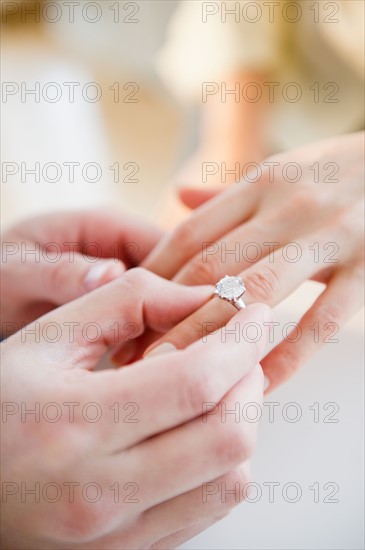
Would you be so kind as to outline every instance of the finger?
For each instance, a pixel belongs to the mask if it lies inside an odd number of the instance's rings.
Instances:
[[[9,239],[13,239],[14,243],[6,242],[12,250],[3,268],[9,271],[11,281],[8,285],[11,293],[36,301],[59,305],[66,303],[120,276],[125,270],[125,266],[129,267],[138,264],[155,245],[161,236],[161,231],[149,225],[117,212],[95,211],[53,214],[25,222],[19,226]],[[33,238],[29,241],[30,231]]]
[[[58,305],[65,304],[123,275],[126,269],[124,263],[115,259],[105,260],[86,256],[78,253],[74,253],[71,262],[68,254],[54,257],[52,261],[43,259],[38,262],[24,262],[12,275],[12,286],[19,289],[20,293],[33,301],[42,300]],[[28,282],[24,286],[24,281]]]
[[[254,220],[249,221],[241,227],[228,234],[225,239],[215,243],[211,243],[183,267],[173,279],[177,283],[186,285],[213,284],[226,274],[236,275],[269,254],[272,255],[273,251],[283,245],[290,237],[290,229],[283,223],[276,225],[272,230],[271,235],[275,234],[275,242],[272,235],[268,241],[266,224],[260,217],[256,216]],[[124,346],[113,359],[116,365],[128,364],[147,349],[148,344],[152,345],[159,340],[155,335],[150,335],[150,343],[144,338],[133,346]],[[231,314],[226,319],[222,317],[221,321],[231,319]],[[200,327],[202,323],[196,323]]]
[[[154,544],[153,548],[157,550],[170,550],[176,548],[203,532],[223,518],[217,517],[206,522],[202,524],[189,528],[184,529],[178,532],[173,535],[168,536],[160,540]]]
[[[215,518],[222,518],[229,514],[234,507],[244,500],[245,494],[245,488],[250,479],[250,470],[249,463],[244,463],[229,473],[217,479],[203,483],[200,487],[167,501],[148,510],[143,514],[141,523],[142,531],[146,533],[149,540],[156,540],[160,537],[168,538],[171,542],[177,539],[176,535],[187,536],[189,531],[198,529],[202,530],[203,526],[211,524]],[[166,547],[161,545],[156,548]],[[185,538],[181,542],[189,539]]]
[[[230,188],[222,194],[217,196],[194,212],[189,219],[181,224],[162,240],[143,263],[144,267],[166,278],[172,278],[183,265],[202,248],[203,243],[216,241],[220,236],[226,234],[251,216],[255,209],[257,201],[257,192],[255,187],[246,181],[242,181]]]
[[[227,234],[224,239],[209,243],[209,245],[205,247],[182,268],[172,280],[181,284],[214,284],[227,273],[236,275],[259,261],[287,242],[291,237],[284,226],[272,228],[271,237],[268,239],[267,227],[260,216],[256,216],[242,226]]]
[[[4,264],[3,268],[9,279],[7,287],[10,294],[27,300],[32,304],[36,302],[44,302],[59,305],[64,304],[104,284],[121,276],[126,269],[125,265],[121,260],[92,257],[73,250],[66,252],[61,252],[61,246],[56,241],[40,246],[39,242],[24,241],[16,244],[16,251]]]
[[[265,319],[271,319],[271,312],[267,307],[256,304],[239,313],[233,322],[223,331],[218,332],[182,351],[170,351],[162,355],[153,355],[129,368],[113,371],[95,373],[89,385],[90,394],[96,393],[103,409],[106,410],[116,402],[122,403],[135,402],[139,421],[132,424],[122,422],[105,426],[106,439],[105,448],[111,452],[134,445],[153,435],[168,430],[202,415],[204,410],[203,403],[214,402],[218,403],[228,391],[244,377],[259,361],[263,357],[268,335],[268,327],[264,326]],[[261,336],[250,342],[242,336],[243,328],[248,322],[254,325]],[[133,388],[132,396],[129,388]]]
[[[111,360],[116,367],[120,367],[128,365],[143,358],[143,354],[148,347],[152,346],[152,344],[161,338],[161,332],[157,332],[150,329],[147,329],[142,335],[137,338],[125,343],[112,355]]]
[[[142,334],[147,327],[160,332],[166,331],[202,305],[212,293],[211,287],[185,287],[165,280],[140,268],[136,268],[128,271],[120,278],[46,315],[23,330],[27,332],[27,344],[32,338],[49,343],[49,338],[54,338],[58,345],[52,346],[52,353],[49,359],[50,365],[63,365],[67,368],[77,360],[78,368],[93,368],[98,360],[108,349],[135,338]],[[47,327],[51,327],[50,333]]]
[[[179,190],[179,196],[182,202],[191,209],[195,209],[214,197],[220,193],[220,191],[216,189],[210,189],[192,188],[186,187]]]
[[[358,268],[349,270],[339,270],[329,282],[327,287],[284,341],[272,350],[263,361],[262,365],[270,387],[265,391],[270,391],[294,375],[301,365],[311,357],[325,343],[338,343],[337,333],[351,316],[362,306],[364,293],[363,280],[364,276],[362,265]]]
[[[281,211],[268,214],[257,212],[255,216],[245,223],[215,242],[211,242],[201,247],[200,251],[188,262],[181,269],[172,280],[181,284],[213,284],[226,274],[236,275],[242,271],[249,268],[267,256],[271,256],[275,251],[303,235],[303,227],[287,216],[285,219]],[[271,228],[268,234],[268,227]]]
[[[129,267],[135,267],[141,263],[163,236],[163,231],[159,228],[137,217],[131,216],[124,212],[118,212],[114,210],[98,210],[86,212],[79,217],[78,223],[82,236],[81,243],[97,243],[101,252],[101,256],[106,258],[115,257],[120,259]],[[89,246],[85,253],[88,253]]]
[[[25,241],[21,244],[27,244],[31,236],[31,240],[42,248],[55,244],[63,253],[68,252],[71,262],[74,252],[99,258],[117,258],[121,260],[129,267],[135,266],[141,262],[163,236],[162,230],[140,219],[133,217],[126,213],[110,209],[82,211],[54,213],[43,216],[34,220],[26,220],[16,228],[17,241]]]
[[[342,262],[346,262],[351,256],[352,252],[351,247],[346,246],[345,237],[340,234],[340,228],[326,228],[323,232],[303,238],[294,243],[290,243],[261,260],[240,274],[243,279],[246,288],[246,292],[243,297],[245,303],[263,302],[273,307],[286,297],[305,281],[328,266],[325,259],[328,255],[326,247],[327,243],[332,242],[338,243],[339,254],[333,260],[339,263],[331,264],[337,266]],[[202,337],[202,330],[205,335],[211,330],[215,330],[229,321],[236,312],[234,306],[215,297],[199,309],[146,350],[147,355],[153,348],[164,342],[169,342],[179,349]],[[313,250],[313,242],[317,245],[315,249],[322,252],[317,255]]]
[[[244,415],[241,408],[250,403],[261,404],[263,391],[263,376],[261,367],[257,365],[223,398],[224,410],[220,404],[210,414],[197,418],[174,429],[155,436],[128,450],[128,454],[114,455],[106,471],[115,476],[123,468],[127,467],[139,488],[139,509],[144,510],[199,487],[204,483],[219,478],[249,459],[252,454],[256,441],[257,423],[253,422]],[[222,411],[236,411],[235,414],[220,415]],[[161,480],[170,480],[162,484]]]
[[[109,549],[119,548],[130,549],[135,548],[154,550],[170,550],[176,548],[182,544],[208,528],[222,518],[213,518],[203,524],[195,525],[163,538],[155,542],[156,539],[151,538],[150,532],[145,531],[143,524],[143,513],[140,517],[128,524],[125,523],[115,531],[97,541],[98,546],[92,547],[98,550],[102,548]],[[166,528],[162,517],[160,522],[162,533]],[[121,513],[119,508],[117,517],[121,517]],[[136,531],[138,531],[138,542],[136,542]]]

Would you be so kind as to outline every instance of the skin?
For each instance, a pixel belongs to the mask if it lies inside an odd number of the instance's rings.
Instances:
[[[163,349],[129,368],[98,370],[98,363],[105,353],[115,354],[120,347],[128,348],[129,342],[151,332],[160,336],[209,300],[214,289],[210,286],[188,287],[167,281],[141,268],[128,269],[145,258],[160,237],[160,231],[123,215],[100,211],[42,216],[23,223],[4,234],[3,246],[14,245],[7,251],[2,270],[2,318],[4,323],[29,324],[2,342],[1,396],[2,400],[1,479],[3,496],[1,522],[2,549],[50,549],[175,548],[223,517],[245,497],[244,487],[250,480],[249,460],[255,447],[257,425],[227,414],[225,423],[218,412],[223,404],[229,411],[238,402],[262,402],[263,374],[258,362],[263,356],[268,330],[262,324],[272,317],[269,308],[257,304],[240,313],[235,320],[242,326],[252,321],[262,328],[262,337],[255,344],[217,333],[180,351]],[[48,243],[78,242],[72,262],[66,252],[54,262],[29,255],[23,260],[20,246],[24,241],[31,250],[37,242],[44,252]],[[105,269],[90,279],[90,270],[96,265],[83,253],[89,242],[97,242],[101,247]],[[110,258],[110,244],[117,240],[121,244],[118,263]],[[203,500],[204,484],[212,481],[219,490]],[[221,487],[238,488],[223,499]],[[207,402],[218,405],[205,415]],[[82,490],[90,483],[95,487],[85,495]],[[39,487],[39,497],[25,493]],[[101,496],[93,503],[96,485]],[[131,255],[130,243],[138,243]],[[91,333],[84,330],[91,325],[95,329]],[[93,421],[98,410],[102,416]]]
[[[259,301],[274,306],[285,298],[307,279],[313,279],[323,283],[323,291],[314,304],[308,304],[308,309],[299,323],[300,337],[292,333],[269,353],[262,363],[271,390],[289,378],[317,350],[330,333],[329,329],[339,329],[361,307],[363,296],[364,268],[363,226],[364,212],[364,133],[359,133],[331,139],[269,158],[267,162],[276,163],[274,175],[270,174],[272,166],[263,164],[261,176],[255,181],[256,173],[218,195],[211,191],[187,189],[182,192],[182,200],[195,210],[191,217],[162,239],[142,265],[162,276],[183,284],[213,284],[226,274],[242,276],[247,290],[244,297],[246,304]],[[188,318],[161,339],[182,348],[201,336],[203,323],[225,324],[237,311],[230,304],[215,299]],[[291,161],[300,164],[301,175],[295,183],[282,176]],[[259,252],[257,262],[242,252],[246,243],[254,243]],[[225,245],[228,251],[238,246],[239,258],[232,254],[222,254]],[[314,340],[312,327],[318,322],[319,343]],[[314,162],[320,167],[319,182],[315,182]],[[337,164],[338,174],[329,176]],[[276,243],[273,249],[267,246],[266,242]],[[297,261],[289,261],[294,257],[299,249]],[[294,179],[297,173],[289,173],[289,178]],[[206,255],[207,250],[217,252]]]
[[[6,231],[2,236],[2,300],[1,311],[3,323],[3,336],[8,336],[23,326],[58,306],[66,303],[122,275],[126,269],[139,265],[161,238],[162,230],[120,212],[107,210],[90,210],[79,212],[62,212],[39,216],[22,222]],[[38,248],[38,254],[30,253]],[[92,243],[97,243],[97,249]]]
[[[239,100],[232,94],[226,94],[221,90],[213,95],[208,95],[200,105],[201,110],[199,138],[198,148],[181,169],[175,179],[185,184],[191,183],[202,187],[213,186],[220,188],[237,181],[235,174],[230,172],[235,170],[236,163],[240,163],[240,171],[246,163],[259,162],[265,158],[266,145],[265,126],[265,118],[269,104],[267,99],[263,98],[257,102],[243,101],[242,96],[242,91],[253,82],[255,87],[265,90],[264,82],[268,79],[270,75],[254,72],[238,71],[228,75],[224,80],[226,90],[239,90]],[[202,181],[203,163],[214,162],[218,165],[219,171],[215,174],[206,175],[206,181]],[[250,92],[255,96],[255,88]],[[225,174],[222,164],[228,172]]]
[[[220,191],[231,184],[239,181],[240,175],[248,163],[262,161],[267,155],[268,147],[266,146],[265,121],[269,103],[266,98],[256,102],[240,101],[233,95],[222,96],[221,90],[216,94],[207,96],[206,102],[201,101],[200,108],[200,124],[197,149],[186,161],[173,178],[179,186],[193,185],[202,189],[213,188]],[[173,187],[167,189],[160,206],[159,223],[169,230],[175,227],[177,223],[187,218],[190,213],[189,208],[181,203]],[[269,75],[255,72],[237,71],[225,77],[225,85],[227,90],[242,90],[251,83],[265,90],[264,82],[269,79]]]
[[[236,402],[261,402],[263,390],[263,375],[258,363],[263,354],[267,335],[262,322],[272,317],[267,306],[255,305],[237,315],[236,321],[242,326],[250,320],[262,328],[262,338],[254,345],[228,335],[228,345],[218,333],[181,351],[151,356],[129,368],[95,371],[95,366],[106,351],[128,340],[127,324],[133,323],[137,337],[149,329],[159,332],[166,331],[202,305],[211,296],[211,287],[188,288],[165,280],[140,268],[129,270],[115,281],[47,314],[9,338],[2,346],[2,396],[5,414],[3,425],[1,450],[3,494],[2,527],[3,548],[107,549],[118,548],[174,548],[228,513],[244,497],[243,488],[249,480],[249,459],[254,449],[257,425],[228,415],[225,423],[218,414],[207,415],[202,422],[203,402],[224,403],[230,411]],[[50,505],[49,500],[54,497],[52,490],[36,502],[32,496],[22,496],[22,482],[27,489],[51,484],[61,488],[60,499]],[[239,491],[223,500],[220,491],[204,501],[202,497],[203,484],[212,480],[231,489],[238,482]],[[73,321],[77,323],[72,339],[65,329],[56,344],[50,342],[46,326],[64,327]],[[96,321],[100,329],[99,338],[85,338],[83,327]],[[87,483],[97,484],[101,497],[94,503],[88,501],[95,496],[95,490],[83,497],[82,490]],[[95,410],[82,414],[87,403],[96,403],[102,412],[99,421],[91,422],[87,418],[95,418]],[[137,404],[136,422],[128,422],[123,404]],[[21,415],[21,403],[29,411],[39,402],[40,415]],[[73,418],[64,403],[78,403]],[[54,403],[60,407],[60,418],[56,423],[48,420],[56,414]],[[115,421],[115,402],[124,416]],[[110,488],[117,483],[120,490],[118,499]],[[70,498],[69,483],[78,483]],[[38,327],[40,338],[31,334]],[[132,489],[135,502],[129,502]],[[117,322],[121,330],[112,330]],[[44,409],[51,402],[54,409]]]

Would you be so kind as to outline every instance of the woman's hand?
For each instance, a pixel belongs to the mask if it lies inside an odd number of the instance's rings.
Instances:
[[[263,388],[262,370],[257,364],[264,351],[266,336],[264,321],[270,319],[270,311],[264,306],[255,305],[236,316],[235,323],[255,322],[262,330],[262,338],[255,345],[236,339],[230,334],[217,333],[180,351],[154,355],[127,368],[92,372],[106,350],[141,334],[148,328],[161,332],[169,329],[203,304],[211,296],[212,287],[187,288],[161,279],[155,275],[138,268],[127,272],[116,281],[51,312],[12,336],[3,344],[2,369],[2,536],[4,547],[13,549],[124,548],[174,548],[221,518],[245,496],[245,486],[249,479],[248,460],[254,448],[256,424],[231,414],[222,416],[220,406],[230,412],[238,403],[261,402]]]
[[[325,289],[301,320],[298,327],[264,359],[263,368],[272,389],[290,376],[319,346],[313,335],[312,325],[317,322],[320,343],[328,334],[328,326],[339,327],[361,307],[364,275],[363,219],[364,193],[364,133],[359,133],[329,140],[269,158],[242,181],[197,209],[190,218],[159,243],[143,265],[158,274],[184,284],[216,283],[222,276],[241,274],[248,292],[244,296],[246,303],[261,301],[273,306],[286,297],[307,279],[315,279],[325,284]],[[225,323],[234,313],[234,307],[215,299],[163,338],[181,348],[201,336],[201,327]],[[195,208],[211,195],[203,191],[184,190],[182,197],[185,202]]]
[[[2,304],[1,308],[2,328],[1,332],[3,337],[9,336],[28,323],[57,306],[68,302],[122,275],[127,268],[137,266],[157,243],[162,234],[160,230],[125,214],[106,210],[87,211],[49,214],[30,219],[7,231],[2,237]]]

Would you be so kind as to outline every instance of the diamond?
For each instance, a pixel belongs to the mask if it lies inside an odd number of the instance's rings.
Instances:
[[[228,300],[236,300],[242,296],[246,290],[241,277],[226,276],[216,284],[216,291],[220,298]]]

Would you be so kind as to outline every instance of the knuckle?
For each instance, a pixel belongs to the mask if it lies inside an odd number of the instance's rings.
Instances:
[[[60,523],[58,528],[63,539],[70,543],[77,544],[84,544],[98,539],[103,532],[108,528],[108,524],[113,521],[105,510],[105,506],[102,503],[102,499],[98,502],[88,502],[76,488],[75,492],[77,495],[72,503],[70,503],[65,511],[66,518],[64,523]],[[90,494],[92,492],[90,488]]]
[[[340,323],[343,318],[342,311],[340,306],[336,304],[323,304],[318,307],[316,314],[316,319],[319,324],[320,330],[325,330],[327,324],[332,324],[339,328]]]
[[[193,314],[189,319],[189,341],[193,341],[201,339],[206,337],[213,332],[217,331],[221,327],[215,322],[211,322],[207,319],[203,320],[201,316],[197,314]]]
[[[178,246],[181,250],[185,251],[189,251],[194,245],[196,240],[195,235],[195,228],[192,222],[188,221],[183,223],[179,225],[174,229],[172,233],[171,240],[172,245]]]
[[[224,464],[229,467],[234,467],[246,461],[253,454],[254,447],[250,438],[245,436],[240,423],[233,423],[229,424],[223,423],[217,431],[217,436],[215,452],[219,462]]]
[[[340,236],[342,242],[358,242],[361,237],[363,238],[363,212],[358,208],[353,208],[346,206],[348,207],[342,207],[332,218],[332,220],[328,227],[328,234]],[[359,247],[356,247],[357,253],[360,252]]]
[[[249,293],[254,299],[267,303],[271,301],[273,297],[278,291],[280,283],[279,278],[274,269],[266,265],[259,267],[255,267],[254,271],[245,276],[245,285]]]
[[[299,370],[301,363],[300,356],[298,352],[297,346],[293,344],[287,344],[283,348],[277,356],[277,367],[270,375],[270,380],[273,381],[273,379],[276,383],[283,382],[290,378]]]
[[[122,282],[126,282],[132,284],[146,284],[146,283],[150,278],[152,276],[150,272],[144,268],[140,267],[136,267],[126,271],[122,278],[118,279]]]
[[[245,499],[245,489],[246,485],[250,482],[250,477],[247,472],[245,467],[241,466],[236,468],[232,470],[222,478],[222,497],[224,494],[224,498],[222,498],[222,503],[224,506],[226,513],[229,513],[231,509],[232,509]]]
[[[204,403],[210,403],[216,398],[216,384],[213,378],[207,374],[201,374],[198,376],[192,376],[191,372],[181,375],[180,393],[179,404],[180,408],[183,412],[190,411],[194,413],[202,413],[203,409]]]
[[[354,231],[356,220],[355,216],[350,216],[346,213],[342,212],[336,216],[333,220],[331,229],[333,235],[340,234],[343,236],[345,240],[350,240],[354,235],[355,231]]]
[[[133,299],[136,300],[136,304],[135,311],[137,311],[142,298],[142,294],[141,289],[147,288],[153,284],[155,275],[144,268],[138,267],[126,271],[123,275],[116,280],[114,282],[116,292],[121,293],[125,298],[125,303],[131,302]]]
[[[296,210],[306,213],[310,211],[314,208],[318,206],[319,203],[318,194],[313,192],[312,188],[306,188],[298,190],[293,199],[293,205]]]
[[[220,262],[218,256],[214,256],[210,257],[208,261],[203,261],[201,255],[194,257],[185,271],[185,275],[189,280],[193,284],[209,284],[213,282],[218,278],[220,270]]]
[[[306,187],[302,187],[295,192],[283,197],[282,202],[274,209],[270,208],[271,204],[268,202],[268,210],[266,214],[266,223],[278,229],[282,228],[284,219],[286,224],[291,224],[300,221],[307,220],[309,216],[313,216],[323,205],[324,200],[322,194],[317,191],[315,193],[311,187],[307,186]]]

